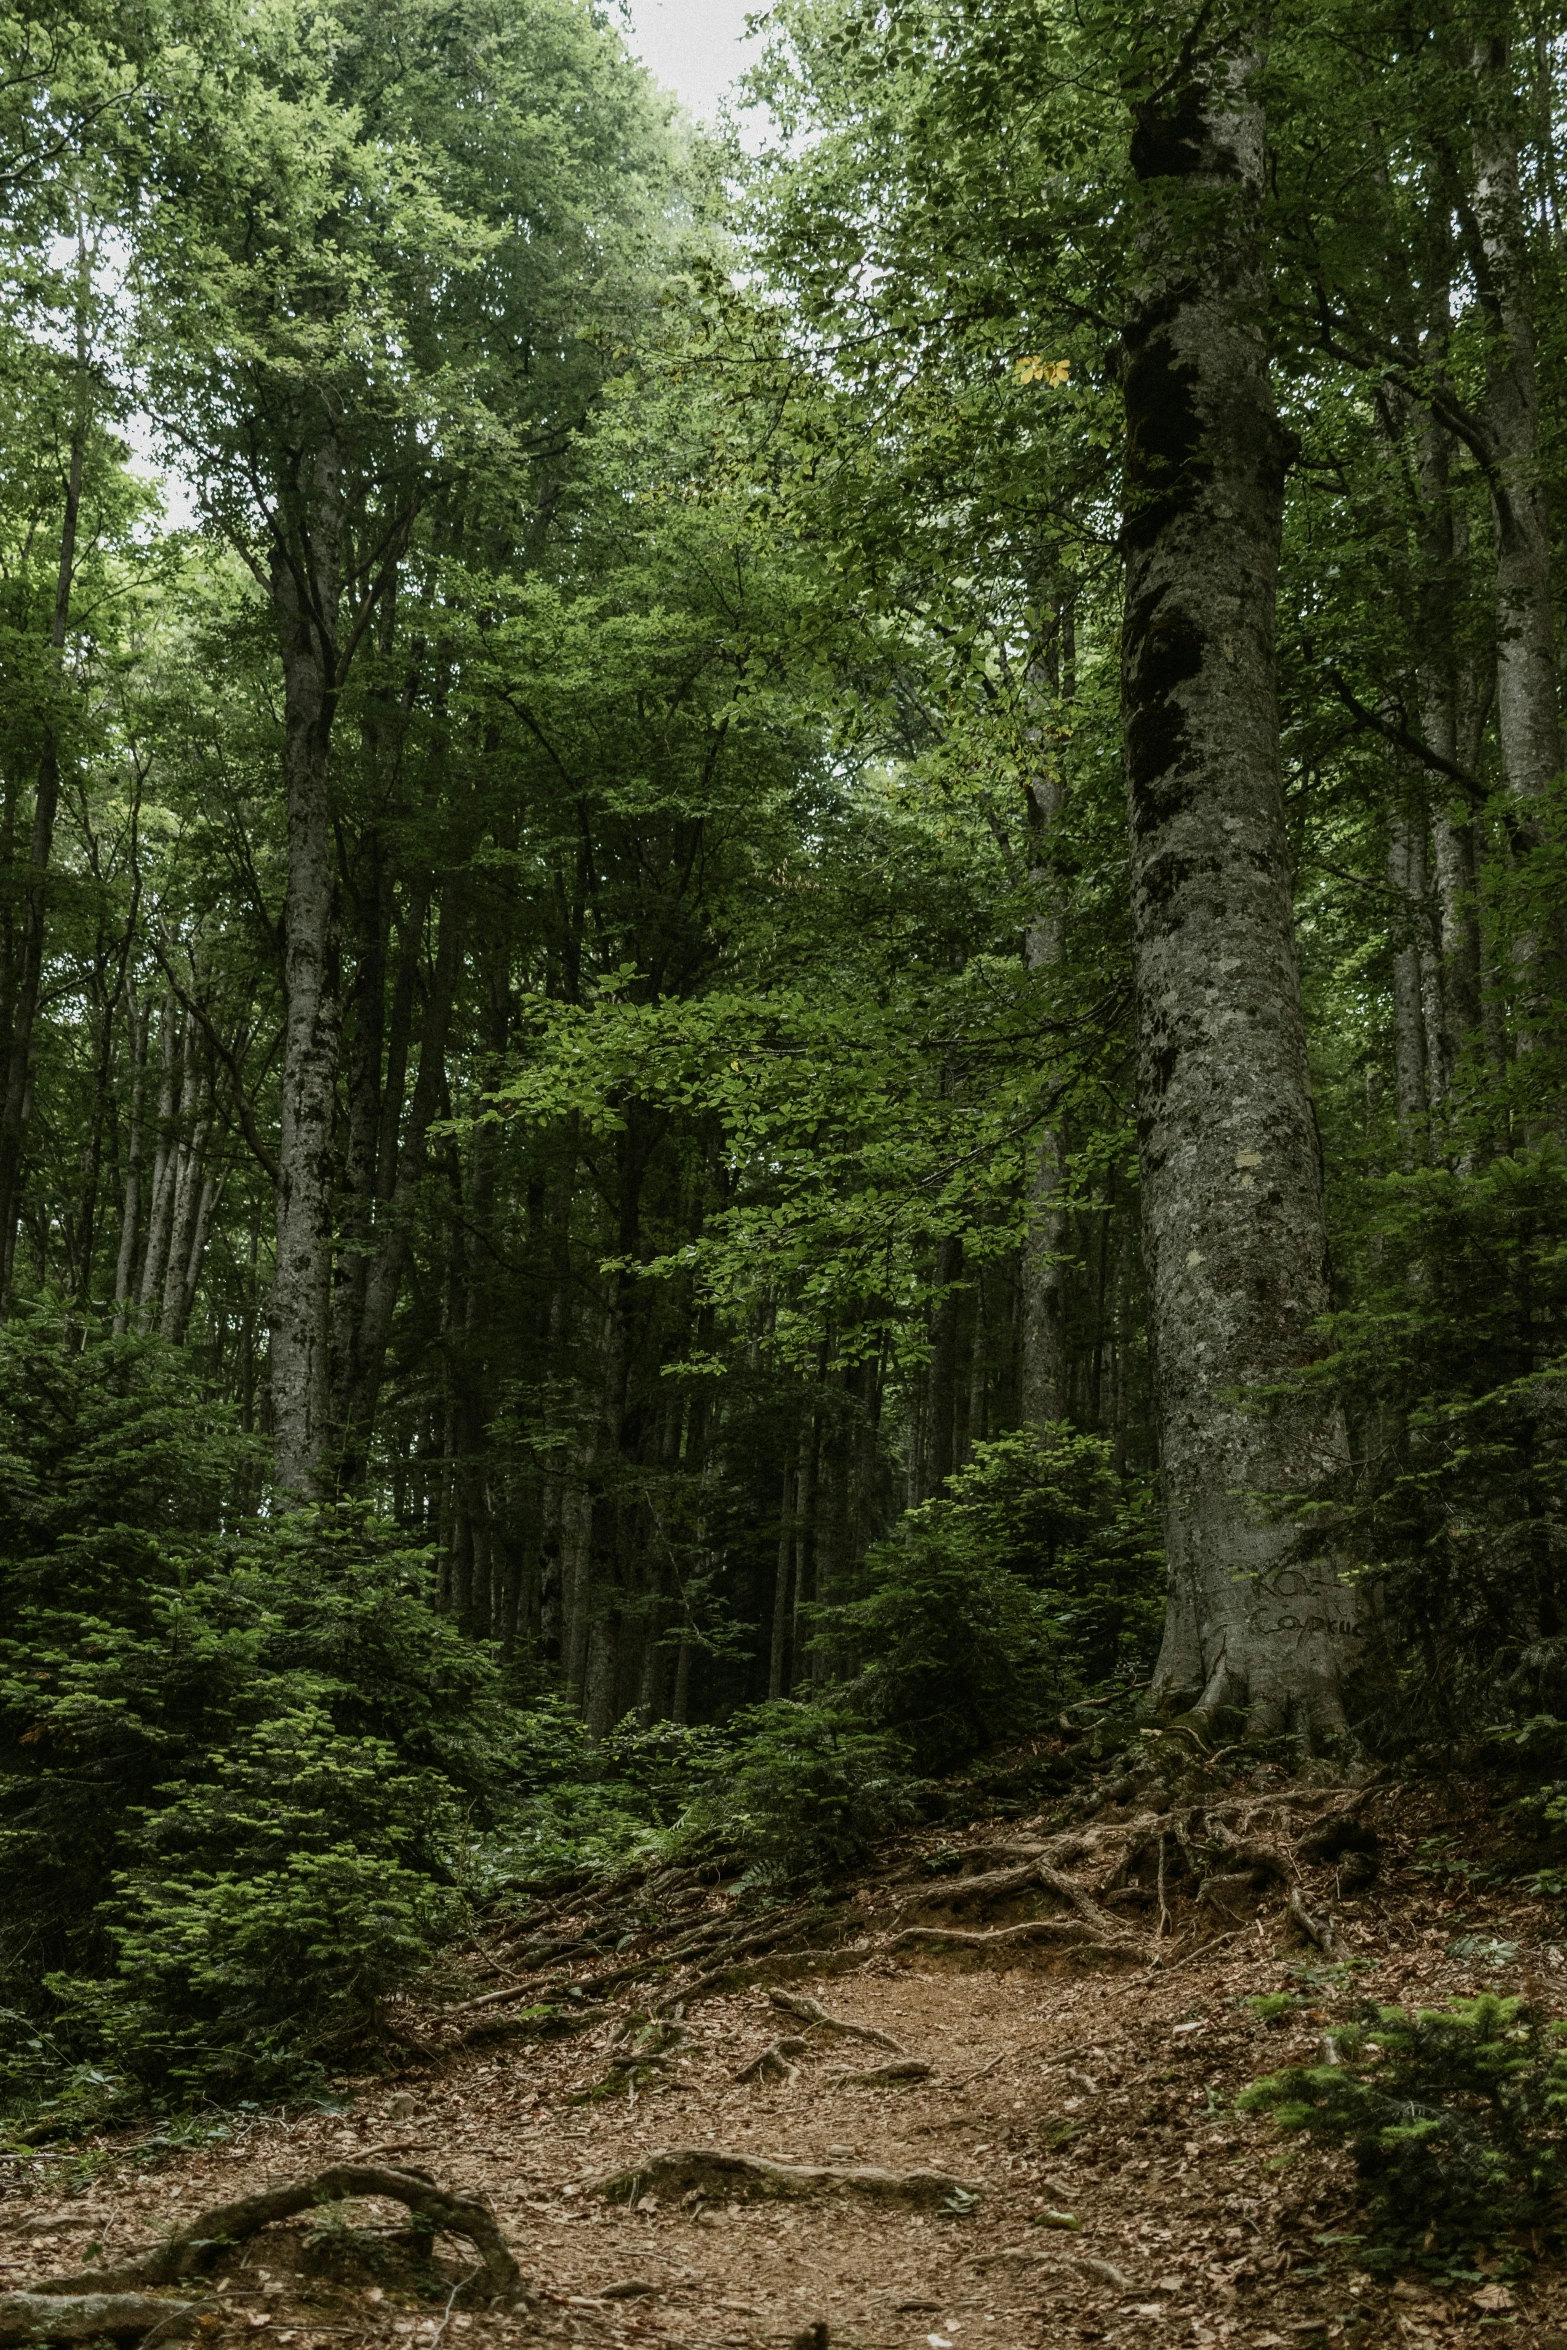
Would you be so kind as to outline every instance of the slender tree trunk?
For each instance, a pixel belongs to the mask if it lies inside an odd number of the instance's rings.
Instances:
[[[122,1337],[127,1330],[133,1290],[139,1229],[145,1087],[149,1024],[149,1007],[137,1003],[133,995],[129,1037],[131,1084],[128,1138],[121,1229],[115,1276],[113,1334]]]
[[[815,1518],[817,1445],[817,1420],[814,1408],[808,1404],[802,1421],[794,1484],[794,1598],[791,1645],[793,1685],[797,1687],[811,1677],[814,1642],[810,1634],[808,1609],[815,1597],[812,1546]]]
[[[203,1178],[195,1219],[183,1267],[183,1275],[174,1305],[173,1317],[165,1333],[176,1343],[184,1344],[187,1338],[213,1218],[222,1196],[223,1186],[221,1180],[210,1175]]]
[[[338,1334],[335,1352],[340,1376],[347,1382],[336,1404],[338,1457],[335,1470],[344,1490],[356,1491],[363,1481],[407,1251],[410,1218],[418,1189],[427,1174],[429,1130],[441,1106],[446,1084],[446,1046],[462,962],[463,912],[461,887],[453,882],[443,900],[436,957],[420,1037],[419,1064],[400,1147],[394,1116],[378,1147],[378,1190],[381,1195],[374,1230],[374,1248],[362,1277],[339,1289],[339,1306],[357,1319]],[[406,1073],[406,1043],[399,1006],[394,1006],[392,1066],[387,1073],[388,1094],[395,1081],[400,1112]]]
[[[345,888],[352,908],[351,1026],[346,1052],[346,1131],[339,1184],[338,1241],[333,1276],[332,1321],[332,1383],[334,1427],[347,1430],[357,1381],[356,1352],[375,1237],[386,1017],[387,947],[393,912],[392,877],[379,827],[371,821],[350,868]],[[374,755],[375,741],[367,728],[366,761]],[[345,1463],[342,1482],[353,1483]]]
[[[789,1601],[793,1537],[792,1513],[793,1487],[792,1464],[785,1460],[780,1503],[780,1527],[775,1574],[769,1662],[768,1694],[773,1700],[781,1697],[785,1690],[788,1665]]]
[[[927,1424],[920,1498],[939,1493],[954,1464],[954,1441],[957,1392],[957,1349],[960,1303],[955,1287],[963,1272],[963,1243],[959,1235],[944,1235],[937,1243],[934,1272],[938,1298],[932,1319],[932,1346],[927,1382]]]
[[[46,724],[38,765],[26,877],[22,892],[22,918],[0,1109],[0,1310],[9,1309],[17,1223],[20,1215],[25,1141],[32,1100],[32,1052],[42,981],[47,925],[46,893],[60,785],[58,736],[52,718]],[[75,571],[87,433],[86,405],[79,399],[69,452],[50,639],[53,671],[58,672],[66,641]]]
[[[1241,1710],[1259,1733],[1294,1728],[1312,1739],[1343,1729],[1346,1687],[1361,1656],[1360,1604],[1325,1564],[1306,1558],[1279,1505],[1346,1461],[1343,1420],[1331,1404],[1285,1396],[1265,1411],[1241,1407],[1234,1391],[1256,1381],[1286,1381],[1312,1354],[1312,1327],[1328,1301],[1320,1160],[1307,1074],[1279,772],[1274,613],[1287,450],[1268,385],[1259,227],[1265,157],[1257,40],[1167,86],[1137,108],[1132,164],[1148,198],[1144,269],[1126,334],[1126,590],[1123,701],[1131,835],[1143,1241],[1149,1289],[1170,1596],[1153,1700],[1209,1718]]]
[[[1403,805],[1393,809],[1389,822],[1388,873],[1396,928],[1393,961],[1395,1091],[1401,1165],[1407,1173],[1426,1156],[1427,1102],[1426,1048],[1419,930],[1424,921],[1426,845],[1423,814]]]
[[[1496,718],[1504,780],[1518,811],[1518,845],[1526,852],[1543,844],[1548,828],[1549,792],[1564,763],[1554,640],[1549,512],[1540,451],[1540,404],[1528,258],[1519,175],[1519,136],[1509,43],[1487,39],[1476,50],[1475,208],[1483,257],[1481,292],[1491,331],[1484,411],[1495,544]],[[1543,964],[1561,924],[1550,916],[1527,912],[1514,938],[1519,1044],[1525,1050],[1539,1030],[1560,1017]]]
[[[161,1335],[172,1340],[182,1334],[187,1270],[197,1230],[205,1179],[203,1160],[207,1121],[206,1112],[207,1085],[199,1080],[188,1088],[184,1112],[186,1130],[178,1154],[168,1256],[162,1288],[159,1322]]]
[[[177,1111],[182,1061],[188,1059],[193,1045],[189,1025],[181,1045],[178,1014],[172,996],[165,1000],[160,1022],[161,1078],[158,1111],[158,1132],[146,1239],[138,1297],[140,1325],[145,1329],[150,1323],[154,1303],[160,1296],[166,1268],[180,1157]]]
[[[1458,645],[1457,583],[1468,552],[1467,528],[1455,510],[1451,485],[1452,436],[1426,406],[1415,409],[1420,578],[1417,599],[1419,721],[1423,739],[1441,758],[1472,769],[1477,750],[1466,737],[1478,733],[1476,680]],[[1469,1060],[1481,1025],[1480,981],[1481,959],[1473,811],[1446,787],[1447,797],[1433,808],[1429,835],[1438,977],[1426,987],[1436,1004],[1428,1010],[1428,1037],[1440,1059],[1440,1092],[1445,1107]],[[1448,295],[1444,285],[1430,343],[1437,366],[1444,362],[1448,338]]]
[[[1063,1261],[1068,1224],[1062,1196],[1063,1138],[1059,1117],[1051,1116],[1037,1135],[1028,1180],[1027,1227],[1021,1262],[1021,1412],[1026,1426],[1038,1427],[1064,1418],[1067,1409]],[[1061,602],[1048,646],[1035,646],[1026,687],[1034,706],[1029,734],[1035,762],[1027,793],[1030,881],[1035,910],[1024,935],[1024,964],[1032,974],[1057,972],[1065,952],[1065,892],[1052,860],[1065,803],[1065,777],[1056,708],[1074,682],[1075,654],[1070,606]]]
[[[287,843],[284,964],[285,1006],[276,1213],[276,1262],[269,1320],[275,1479],[282,1493],[303,1499],[319,1491],[329,1420],[329,1329],[333,1195],[332,1149],[340,1012],[333,985],[334,880],[329,748],[335,711],[342,519],[337,447],[328,436],[308,461],[309,477],[299,485],[304,527],[288,532],[273,561],[272,585],[284,676],[284,767]]]

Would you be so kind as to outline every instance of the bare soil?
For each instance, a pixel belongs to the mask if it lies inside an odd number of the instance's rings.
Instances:
[[[661,1981],[663,2011],[688,2033],[655,2085],[602,2088],[650,1991],[632,1984],[594,2028],[553,2042],[518,2036],[446,2047],[433,2023],[424,2064],[399,2081],[357,2080],[347,2113],[228,2119],[233,2135],[203,2148],[104,2143],[72,2193],[58,2163],[41,2156],[0,2202],[0,2289],[80,2268],[90,2246],[119,2257],[214,2206],[337,2162],[369,2158],[487,2199],[522,2265],[529,2300],[510,2310],[475,2301],[475,2255],[455,2239],[420,2240],[396,2206],[367,2202],[259,2234],[226,2258],[204,2340],[491,2350],[530,2339],[656,2350],[807,2349],[876,2350],[979,2350],[1089,2342],[1312,2350],[1320,2342],[1451,2350],[1500,2325],[1518,2350],[1567,2350],[1567,2274],[1550,2254],[1523,2277],[1484,2257],[1470,2279],[1375,2281],[1357,2262],[1365,2227],[1347,2166],[1293,2149],[1270,2122],[1236,2115],[1233,2101],[1248,2080],[1315,2051],[1328,2007],[1283,2030],[1256,2021],[1245,1999],[1321,1980],[1326,2003],[1346,1996],[1273,1888],[1236,1881],[1227,1909],[1178,1897],[1148,1866],[1119,1892],[1135,1954],[1096,1943],[897,1944],[910,1922],[941,1925],[952,1881],[921,1878],[932,1852],[1043,1838],[1045,1821],[1009,1821],[905,1838],[853,1899],[849,1936],[814,1968],[776,1962],[773,1979],[932,2066],[928,2077],[867,2086],[839,2076],[892,2061],[885,2049],[812,2026],[772,2003],[766,1979],[681,2004]],[[1297,1876],[1307,1912],[1330,1917],[1356,1993],[1423,2003],[1481,1987],[1524,1991],[1560,2009],[1567,1969],[1558,1910],[1476,1880],[1494,1857],[1482,1806],[1387,1789],[1364,1807],[1379,1846],[1373,1874],[1328,1861]],[[599,2183],[677,2147],[719,2149],[787,2164],[953,2173],[964,2188],[921,2205],[843,2185],[753,2202],[699,2189],[613,2204]],[[1039,1894],[1005,1888],[954,1912],[965,1932],[1038,1916]],[[771,2081],[734,2077],[780,2037],[802,2040]],[[716,1887],[681,1922],[722,1914],[732,1897]],[[487,1989],[500,1962],[475,1951],[471,1993]]]

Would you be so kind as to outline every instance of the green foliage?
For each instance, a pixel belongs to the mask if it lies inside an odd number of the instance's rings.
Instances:
[[[39,2025],[3,2083],[15,2097],[35,2092],[38,2073],[87,2060],[159,2087],[258,2086],[308,2072],[322,2050],[363,2033],[453,1923],[466,1816],[491,1804],[507,1769],[512,1727],[493,1662],[432,1608],[430,1562],[358,1509],[320,1510],[203,1533],[225,1465],[233,1472],[246,1452],[218,1417],[191,1408],[183,1360],[155,1340],[64,1353],[36,1321],[0,1332],[7,1377],[0,1392],[0,1863],[9,1895],[0,1937],[0,1995]]]
[[[1116,1672],[1131,1675],[1151,1661],[1163,1608],[1162,1565],[1149,1497],[1116,1479],[1105,1443],[1061,1425],[980,1445],[971,1464],[870,1552],[865,1596],[822,1615],[827,1639],[861,1659],[851,1697],[867,1719],[902,1736],[924,1770],[944,1770],[1000,1739],[1029,1733],[1075,1689]]]
[[[1386,1623],[1405,1667],[1404,1706],[1383,1724],[1383,1736],[1410,1740],[1509,1712],[1533,1751],[1548,1761],[1550,1719],[1567,1715],[1567,1645],[1559,1598],[1567,1556],[1567,1447],[1561,1403],[1566,1362],[1555,1339],[1567,1310],[1567,1160],[1554,1144],[1461,1174],[1437,1167],[1367,1185],[1355,1269],[1356,1302],[1330,1319],[1328,1349],[1311,1375],[1343,1396],[1359,1455],[1353,1475],[1322,1502],[1318,1525],[1324,1543],[1377,1573]]]
[[[1281,2127],[1350,2153],[1376,2207],[1400,2242],[1440,2242],[1450,2249],[1529,2224],[1540,2216],[1561,2185],[1567,2109],[1567,2026],[1544,2022],[1520,1999],[1487,1994],[1432,2011],[1368,2005],[1360,2022],[1331,2035],[1336,2061],[1286,2069],[1252,2084],[1238,2100],[1243,2110],[1271,2113]]]
[[[676,1824],[732,1752],[730,1740],[719,1729],[658,1721],[645,1725],[630,1716],[601,1741],[592,1740],[580,1715],[557,1692],[534,1701],[513,1718],[507,1788],[495,1826],[476,1840],[470,1865],[483,1892],[577,1867],[609,1869],[671,1844]]]
[[[52,1975],[46,1981],[66,2024],[93,2038],[113,2065],[142,2080],[209,2095],[296,2087],[329,2051],[363,2039],[381,2023],[383,2006],[452,1930],[464,1908],[449,1871],[461,1828],[451,1789],[436,1773],[407,1769],[389,1741],[340,1736],[323,1708],[307,1706],[249,1727],[232,1745],[195,1758],[196,1775],[161,1786],[125,1842],[131,1865],[119,1870],[97,1917],[115,1952],[111,1978]]]
[[[913,1816],[907,1753],[900,1740],[872,1728],[841,1703],[776,1700],[741,1711],[726,1725],[726,1752],[714,1754],[706,1769],[706,1785],[683,1814],[678,1831],[679,1842],[739,1848],[748,1856],[755,1883],[806,1881],[857,1862],[876,1840]]]

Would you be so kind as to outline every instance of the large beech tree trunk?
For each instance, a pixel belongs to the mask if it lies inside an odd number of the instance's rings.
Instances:
[[[1150,1295],[1170,1597],[1153,1696],[1162,1707],[1245,1712],[1257,1733],[1293,1728],[1313,1741],[1344,1727],[1346,1691],[1362,1655],[1362,1603],[1324,1561],[1309,1559],[1276,1502],[1341,1465],[1346,1445],[1340,1413],[1317,1397],[1245,1408],[1234,1391],[1253,1382],[1286,1380],[1310,1356],[1312,1324],[1328,1302],[1320,1160],[1306,1066],[1278,757],[1274,609],[1287,445],[1271,404],[1258,233],[1264,158],[1258,43],[1241,42],[1145,102],[1137,112],[1132,163],[1148,197],[1143,270],[1126,335],[1127,584],[1122,677],[1132,861],[1143,1239]]]

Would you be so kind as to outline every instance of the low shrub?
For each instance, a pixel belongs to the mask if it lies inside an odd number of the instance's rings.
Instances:
[[[1350,2153],[1374,2207],[1398,2245],[1473,2242],[1537,2222],[1563,2182],[1564,2131],[1567,2127],[1567,2026],[1542,2020],[1520,1999],[1487,1994],[1428,2011],[1369,2005],[1357,2022],[1331,2035],[1337,2061],[1286,2069],[1252,2084],[1238,2101],[1244,2110],[1270,2113],[1281,2127]]]
[[[490,1813],[510,1773],[514,1723],[493,1662],[434,1608],[432,1559],[358,1509],[321,1509],[219,1529],[220,1469],[243,1463],[244,1445],[209,1408],[182,1430],[186,1372],[157,1341],[123,1340],[71,1355],[45,1323],[0,1331],[0,1675],[0,2001],[19,2018],[0,2057],[0,2109],[101,2104],[111,2080],[141,2094],[246,2093],[314,2079],[330,2054],[379,2027],[387,1999],[416,1973],[457,1919],[468,1823]]]
[[[1150,1496],[1116,1477],[1105,1442],[1059,1425],[979,1445],[971,1464],[868,1555],[865,1595],[844,1606],[816,1611],[824,1640],[839,1662],[857,1661],[851,1702],[868,1723],[899,1736],[924,1772],[946,1771],[988,1747],[1037,1729],[1073,1691],[1117,1673],[1136,1679],[1156,1652],[1163,1610],[1163,1566]]]
[[[726,1752],[713,1754],[706,1765],[706,1783],[679,1821],[675,1840],[682,1845],[722,1845],[745,1854],[753,1883],[792,1885],[853,1865],[881,1837],[913,1816],[908,1751],[900,1741],[868,1726],[839,1702],[774,1700],[737,1713],[725,1727]]]

